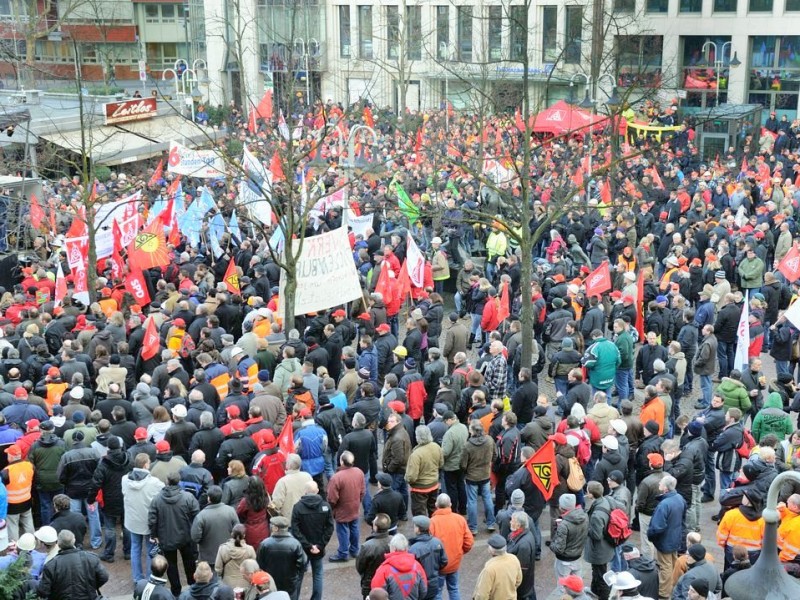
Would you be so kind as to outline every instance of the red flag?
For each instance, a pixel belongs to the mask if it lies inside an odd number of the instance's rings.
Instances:
[[[91,191],[88,200],[89,203],[93,203],[97,198],[97,181],[95,180],[92,185]]]
[[[542,494],[545,500],[549,500],[559,483],[558,472],[555,453],[555,443],[549,440],[535,453],[526,461],[524,465],[530,474],[532,483],[537,487]]]
[[[176,247],[180,244],[181,240],[181,236],[179,228],[177,221],[177,217],[173,212],[173,216],[170,228],[170,232],[168,237],[167,242],[174,247]]]
[[[58,265],[56,281],[54,302],[54,306],[59,306],[62,302],[67,293],[67,285],[62,266],[60,261]]]
[[[777,269],[786,277],[790,284],[800,278],[800,252],[795,245],[791,248],[780,262]]]
[[[178,175],[170,184],[167,189],[167,194],[169,198],[173,197],[177,193],[181,179],[181,175]]]
[[[363,113],[363,117],[365,124],[369,127],[374,129],[375,125],[374,119],[371,110],[369,106],[365,106]]]
[[[644,278],[640,275],[637,279],[637,293],[636,306],[637,314],[636,327],[638,335],[638,340],[643,343],[645,339],[644,324],[644,304],[643,300],[644,296]]]
[[[796,187],[800,187],[800,172],[798,172],[794,184]]]
[[[248,121],[248,130],[251,134],[255,134],[257,130],[256,115],[256,108],[251,108],[249,112]]]
[[[613,200],[612,195],[610,183],[607,178],[603,183],[600,188],[600,194],[603,204],[610,206]]]
[[[170,263],[169,252],[167,248],[162,224],[160,220],[156,219],[135,236],[128,249],[128,260],[132,269],[146,269],[165,266]]]
[[[461,158],[462,156],[461,152],[454,146],[449,144],[448,143],[447,152],[448,157],[455,158]]]
[[[578,189],[582,189],[584,184],[583,174],[580,168],[577,168],[572,177],[572,181]]]
[[[499,322],[503,321],[510,316],[510,298],[509,289],[510,285],[507,281],[502,284],[502,288],[499,301],[500,302],[499,306],[498,317]]]
[[[155,186],[159,185],[159,181],[163,178],[163,158],[158,164],[158,165],[150,179],[147,186]]]
[[[295,449],[293,427],[293,418],[290,414],[286,420],[280,433],[278,439],[278,446],[281,452],[282,452],[286,455],[293,453]]]
[[[601,296],[603,292],[612,288],[609,265],[609,261],[604,261],[600,266],[587,276],[585,283],[585,293],[587,298],[594,296]]]
[[[260,101],[256,110],[258,117],[269,120],[273,118],[273,91],[269,89],[265,91],[265,92]]]
[[[174,199],[170,198],[162,211],[156,216],[156,220],[160,221],[163,227],[170,227],[175,216],[174,205]]]
[[[141,356],[143,360],[149,360],[157,355],[160,349],[160,337],[153,317],[148,317],[141,351]]]
[[[126,290],[130,292],[136,300],[136,304],[143,307],[149,304],[151,300],[149,294],[144,275],[141,270],[132,270],[125,279],[124,285]]]
[[[273,181],[286,180],[281,164],[280,157],[277,151],[275,151],[271,159],[269,169],[273,177]]]
[[[65,235],[66,238],[78,238],[83,237],[88,235],[87,228],[85,223],[83,219],[77,214],[73,219],[69,229],[68,230]]]
[[[382,263],[375,288],[375,292],[380,294],[387,304],[390,300],[389,294],[390,288],[390,281],[389,272],[390,268],[388,263]]]
[[[229,292],[233,294],[240,294],[239,277],[235,262],[232,258],[228,264],[224,277],[224,282]]]
[[[38,230],[41,226],[44,216],[44,212],[35,194],[31,194],[31,199],[30,214],[31,224],[33,228]]]
[[[55,204],[54,200],[51,199],[49,203],[49,222],[50,232],[54,234],[56,233],[56,223]]]
[[[661,189],[665,189],[663,182],[660,177],[656,165],[653,165],[651,169],[651,173],[653,181],[656,186]]]
[[[401,304],[411,292],[412,283],[410,278],[406,261],[404,260],[400,270],[397,281],[397,297]]]
[[[113,248],[111,256],[112,266],[112,274],[114,279],[120,279],[123,277],[124,267],[124,262],[121,255],[122,253],[122,233],[118,223],[115,219],[112,221],[113,241]]]
[[[520,132],[525,132],[526,127],[524,121],[522,117],[520,108],[515,109],[515,124],[517,128],[518,128]]]
[[[590,155],[586,155],[582,158],[581,163],[581,168],[583,172],[587,174],[587,175],[591,173],[591,157]]]
[[[415,153],[419,153],[421,151],[423,142],[423,139],[422,128],[418,129],[416,135],[414,151]]]
[[[741,164],[740,171],[742,173],[746,173],[748,170],[748,163],[747,158],[748,157],[744,156]]]

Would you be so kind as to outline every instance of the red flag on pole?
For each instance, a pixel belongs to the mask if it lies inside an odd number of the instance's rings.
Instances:
[[[67,293],[67,285],[61,263],[60,261],[58,264],[54,300],[54,306],[59,306],[62,302]]]
[[[653,165],[651,170],[652,176],[653,181],[656,186],[661,189],[665,189],[663,182],[660,177],[656,165]]]
[[[375,292],[380,294],[387,304],[390,300],[389,294],[390,288],[389,267],[388,263],[382,263],[382,266],[379,270],[378,279],[375,286]]]
[[[148,305],[151,300],[144,276],[143,272],[140,270],[133,270],[126,276],[124,284],[125,288],[134,296],[138,305],[143,307]]]
[[[602,203],[608,206],[611,206],[613,200],[610,183],[606,178],[600,188],[600,194]]]
[[[787,279],[790,284],[800,278],[800,252],[795,245],[794,247],[793,245],[778,265],[778,269]]]
[[[31,193],[31,199],[30,214],[31,224],[33,228],[38,230],[40,228],[45,215],[36,195]]]
[[[419,153],[421,151],[423,142],[423,137],[422,130],[421,128],[417,130],[414,151],[415,153]]]
[[[269,89],[265,91],[265,92],[260,101],[256,110],[258,117],[265,119],[272,119],[273,115],[273,91]]]
[[[128,260],[132,269],[146,269],[165,266],[170,263],[169,252],[167,248],[162,224],[160,219],[156,219],[135,236],[128,249]]]
[[[404,260],[400,270],[400,273],[397,279],[397,295],[401,304],[411,292],[412,283],[410,277],[406,261]]]
[[[526,461],[525,466],[529,473],[533,484],[537,487],[542,494],[545,500],[549,500],[559,483],[558,472],[555,453],[555,445],[553,441],[548,441],[535,453]]]
[[[150,179],[147,186],[154,186],[159,185],[159,181],[163,178],[163,158],[158,164],[158,165]]]
[[[600,266],[587,276],[585,283],[585,293],[587,298],[594,296],[601,296],[603,292],[612,288],[610,270],[608,261],[604,261]]]
[[[156,216],[156,220],[159,220],[163,227],[170,227],[172,223],[173,219],[175,215],[174,206],[174,199],[170,198],[162,211]]]
[[[256,115],[256,108],[251,108],[249,112],[248,121],[248,130],[251,134],[255,134],[257,130]]]
[[[282,452],[286,455],[293,453],[295,449],[293,427],[293,418],[290,414],[287,418],[279,435],[278,442],[278,446],[281,452]]]
[[[639,341],[643,342],[645,338],[644,325],[644,304],[643,300],[644,296],[644,279],[640,274],[637,280],[637,287],[636,310],[637,317],[636,322],[636,327]]]
[[[369,127],[374,129],[375,125],[374,119],[371,110],[369,106],[365,106],[363,113],[364,123]]]
[[[277,151],[275,151],[271,159],[269,169],[273,177],[273,181],[286,180],[281,164],[280,157]]]
[[[112,274],[115,279],[121,279],[124,271],[124,262],[122,258],[122,233],[117,220],[112,220],[113,244],[113,248],[111,256],[112,266]]]
[[[224,282],[229,292],[233,294],[240,294],[240,289],[238,273],[235,262],[232,258],[228,263],[228,265],[224,277]]]
[[[582,189],[584,185],[584,181],[583,174],[580,168],[577,168],[572,177],[572,181],[578,189]]]
[[[500,295],[498,317],[498,319],[501,323],[510,316],[510,298],[509,289],[510,285],[509,282],[502,282],[502,289]]]
[[[153,317],[148,317],[141,352],[141,356],[143,360],[149,360],[158,354],[160,347],[160,338]]]

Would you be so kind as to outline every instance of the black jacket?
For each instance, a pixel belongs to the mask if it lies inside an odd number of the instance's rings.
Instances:
[[[234,432],[225,439],[220,446],[217,455],[217,467],[220,469],[225,469],[231,460],[240,460],[248,470],[252,460],[257,453],[258,449],[253,439],[245,435],[244,432]]]
[[[350,451],[354,456],[356,466],[366,473],[369,472],[372,478],[376,477],[377,473],[377,443],[375,435],[370,431],[366,429],[356,429],[345,435],[339,448],[336,465],[338,462],[338,457],[345,451]]]
[[[604,490],[604,495],[610,492],[607,481],[608,477],[612,471],[617,470],[626,476],[627,470],[627,465],[620,454],[618,450],[608,450],[602,454],[600,459],[596,464],[590,480],[602,483]]]
[[[356,569],[360,576],[362,596],[367,597],[371,590],[371,581],[375,573],[384,560],[386,554],[390,552],[389,543],[389,534],[386,532],[374,533],[368,537],[361,547],[355,565]],[[438,575],[436,579],[438,582]]]
[[[520,585],[517,589],[517,597],[522,599],[531,598],[534,592],[535,582],[534,572],[536,551],[536,543],[532,532],[527,530],[523,533],[517,532],[513,532],[509,535],[507,547],[507,552],[516,556],[519,560],[522,571],[522,581]]]
[[[705,457],[708,451],[708,442],[702,437],[691,437],[686,434],[681,440],[683,450],[681,454],[686,454],[692,458],[693,471],[692,484],[698,485],[703,483],[705,476]]]
[[[335,453],[339,448],[345,435],[346,428],[345,425],[345,414],[341,409],[331,404],[320,406],[319,411],[315,419],[316,423],[325,430],[327,436],[329,449]]]
[[[511,409],[517,417],[518,423],[523,424],[529,423],[533,418],[533,413],[539,394],[537,384],[532,381],[526,381],[517,388],[511,399]]]
[[[363,397],[346,408],[346,417],[348,422],[352,422],[352,418],[358,411],[366,418],[366,428],[377,426],[381,410],[381,405],[377,398],[373,397]]]
[[[654,598],[658,598],[659,583],[657,566],[654,560],[644,557],[641,557],[628,561],[628,571],[638,580],[642,582],[639,588],[640,595],[644,597]]]
[[[72,532],[75,536],[77,549],[82,549],[87,527],[86,519],[79,513],[68,510],[57,511],[50,524],[57,532],[66,529]]]
[[[647,455],[653,453],[661,453],[661,445],[664,440],[660,435],[652,435],[644,439],[637,450],[635,461],[636,471],[636,483],[637,485],[648,475],[652,472]]]
[[[175,599],[171,592],[168,579],[161,579],[151,575],[149,579],[143,579],[137,582],[136,582],[133,595],[134,600],[141,600],[143,594],[148,583],[154,584],[154,587],[149,597],[149,600],[175,600]]]
[[[103,500],[103,513],[111,517],[123,517],[123,507],[124,501],[121,486],[121,479],[133,469],[128,456],[122,449],[113,449],[108,451],[107,455],[101,459],[94,473],[87,500],[90,504],[94,502],[99,491],[102,490]]]
[[[737,330],[742,310],[742,306],[734,303],[730,303],[719,309],[714,326],[714,334],[719,342],[730,343],[736,342],[737,338]]]
[[[62,456],[58,468],[58,477],[65,489],[66,495],[73,499],[86,499],[91,488],[95,469],[99,463],[100,458],[96,450],[85,446],[84,442],[78,442]]]
[[[191,531],[192,522],[200,509],[198,502],[191,493],[183,491],[178,485],[165,486],[153,500],[149,509],[148,522],[151,536],[157,539],[162,550],[174,550],[192,544]]]
[[[98,595],[97,590],[107,582],[109,577],[107,572],[100,562],[99,558],[94,554],[73,548],[59,551],[57,555],[45,565],[37,590],[39,597],[49,600],[95,600]]]
[[[190,455],[196,450],[202,450],[207,458],[203,466],[213,473],[216,469],[216,458],[224,438],[223,434],[217,426],[198,430],[193,436],[189,448]]]
[[[306,555],[299,541],[287,533],[277,533],[262,541],[257,551],[257,560],[262,571],[269,569],[270,576],[274,579],[277,589],[293,595],[302,580],[307,560]]]
[[[523,509],[529,516],[535,520],[539,518],[546,505],[546,502],[542,494],[537,487],[533,484],[530,474],[525,466],[522,466],[507,478],[505,488],[506,495],[509,499],[514,490],[521,489],[525,495],[525,499]]]
[[[694,463],[692,455],[682,451],[674,460],[665,462],[664,471],[671,475],[677,480],[676,491],[686,500],[687,506],[692,502],[692,486],[694,475]]]
[[[304,494],[293,508],[291,522],[291,532],[300,543],[308,556],[323,557],[325,553],[325,547],[333,534],[334,528],[334,521],[331,506],[317,494]],[[312,555],[310,551],[314,544],[320,549],[320,554]]]
[[[423,533],[415,537],[409,539],[409,547],[408,551],[414,555],[422,567],[426,574],[428,582],[427,592],[423,598],[427,600],[433,600],[437,596],[439,589],[439,571],[448,564],[448,559],[444,548],[441,541],[437,538],[432,536],[428,533]]]
[[[367,523],[371,524],[377,514],[382,513],[387,514],[391,520],[391,524],[390,528],[396,527],[399,519],[402,515],[403,499],[402,495],[398,492],[390,489],[378,491],[372,498],[372,506],[369,512],[364,516]]]

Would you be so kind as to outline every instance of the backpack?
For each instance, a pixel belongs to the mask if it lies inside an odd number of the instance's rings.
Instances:
[[[190,358],[192,353],[196,348],[194,341],[190,335],[186,334],[182,338],[180,346],[178,350],[178,355],[182,358]]]
[[[568,489],[572,492],[578,492],[582,490],[586,482],[582,468],[579,461],[575,456],[568,459],[569,465],[569,474],[566,481]]]
[[[756,445],[755,440],[751,433],[748,429],[743,429],[743,436],[742,443],[736,449],[739,456],[744,459],[749,459],[751,451]]]
[[[202,488],[201,484],[195,482],[185,481],[179,481],[179,488],[191,494],[197,499],[199,500],[202,492]]]
[[[566,432],[566,437],[574,437],[579,436],[579,443],[575,450],[576,456],[581,466],[585,466],[591,458],[591,444],[588,435],[581,430],[581,434],[574,432]]]
[[[609,515],[608,525],[604,532],[604,536],[607,541],[616,547],[625,542],[632,534],[628,516],[621,508],[614,508],[610,511],[603,506],[599,506],[598,509]]]

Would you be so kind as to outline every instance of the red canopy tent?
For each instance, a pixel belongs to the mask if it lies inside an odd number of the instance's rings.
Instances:
[[[536,133],[550,134],[556,136],[564,135],[571,131],[579,135],[585,134],[589,128],[593,131],[598,131],[605,127],[609,117],[594,114],[578,107],[569,104],[563,100],[559,100],[554,104],[536,115],[532,131]]]

